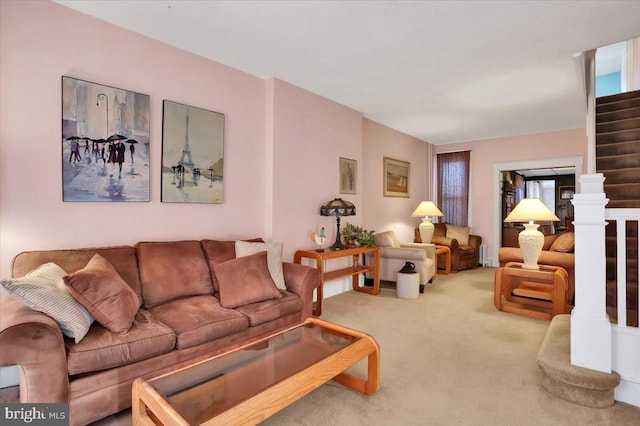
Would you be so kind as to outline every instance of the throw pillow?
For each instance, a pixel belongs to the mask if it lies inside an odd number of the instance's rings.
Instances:
[[[214,265],[214,271],[218,279],[221,305],[226,308],[233,308],[276,298],[281,298],[282,295],[276,287],[267,267],[267,252],[263,251],[252,255],[241,257]]]
[[[112,265],[101,255],[95,254],[84,268],[64,277],[64,281],[70,294],[88,310],[101,325],[113,332],[125,333],[132,327],[135,316],[140,306],[140,301],[136,293],[120,276]]]
[[[77,344],[82,340],[89,330],[90,326],[94,319],[87,310],[70,295],[64,284],[63,277],[67,274],[61,267],[54,263],[45,263],[21,278],[3,279],[0,283],[11,297],[32,309],[45,313],[54,319],[59,325],[63,334],[68,337],[73,338]]]
[[[568,253],[573,252],[574,248],[575,241],[575,237],[573,232],[564,232],[558,236],[550,246],[549,251],[553,251],[557,252]]]
[[[470,228],[468,227],[455,226],[447,224],[446,227],[446,237],[457,240],[459,245],[469,245],[469,238]]]
[[[252,255],[267,250],[267,263],[269,272],[277,288],[284,290],[286,290],[282,263],[283,251],[283,243],[268,243],[252,242],[236,241],[235,248],[236,258]]]

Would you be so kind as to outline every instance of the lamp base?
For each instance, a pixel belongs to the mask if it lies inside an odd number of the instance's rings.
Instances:
[[[419,226],[419,230],[420,236],[422,243],[431,243],[432,238],[434,233],[435,227],[428,217],[425,217]]]
[[[518,240],[524,261],[522,269],[539,270],[537,262],[544,243],[544,235],[537,229],[540,225],[531,223],[529,224],[524,224],[525,229],[519,233]]]

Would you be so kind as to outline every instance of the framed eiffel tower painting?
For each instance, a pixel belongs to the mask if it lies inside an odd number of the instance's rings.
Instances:
[[[163,105],[162,169],[161,188],[161,201],[175,203],[223,203],[223,178],[224,114],[219,113],[166,100],[164,100]]]

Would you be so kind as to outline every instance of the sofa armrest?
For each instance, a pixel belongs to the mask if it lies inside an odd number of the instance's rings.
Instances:
[[[482,238],[481,236],[473,235],[469,235],[469,245],[477,250],[479,250],[480,246],[482,243]]]
[[[58,324],[50,317],[40,312],[33,310],[10,297],[6,296],[0,299],[0,366],[19,365],[21,370],[20,391],[20,402],[45,403],[69,403],[69,383],[64,340]]]
[[[428,257],[426,251],[422,248],[406,248],[384,247],[380,247],[379,250],[381,258],[393,259],[414,260],[424,260]]]
[[[283,269],[285,281],[287,289],[299,296],[303,303],[302,316],[302,320],[311,316],[313,305],[313,291],[321,284],[321,276],[319,270],[309,266],[287,262],[283,262]]]
[[[420,249],[426,251],[426,258],[430,258],[435,260],[435,243],[400,243],[401,248],[416,249]]]
[[[452,252],[452,254],[455,250],[457,252],[459,244],[457,239],[455,239],[444,237],[433,237],[432,240],[432,244],[440,245],[449,247]]]

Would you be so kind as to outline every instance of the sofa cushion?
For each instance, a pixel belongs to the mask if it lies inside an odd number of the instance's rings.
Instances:
[[[214,265],[214,271],[218,279],[220,303],[224,308],[234,308],[248,304],[282,297],[270,275],[267,264],[267,252],[263,251],[252,255],[238,258]]]
[[[140,300],[134,291],[120,276],[111,264],[99,254],[95,254],[85,267],[64,277],[64,282],[70,294],[89,311],[92,316],[102,325],[113,332],[126,332],[132,327],[134,318],[140,306]]]
[[[4,279],[0,283],[12,298],[34,310],[45,313],[55,320],[59,325],[63,334],[79,342],[85,337],[94,319],[84,307],[70,295],[65,286],[63,279],[66,273],[62,268],[54,263],[51,262],[44,264],[20,278]]]
[[[446,238],[447,227],[447,223],[443,222],[441,223],[434,223],[434,237],[444,237]],[[418,230],[418,228],[415,229]]]
[[[396,236],[394,231],[384,231],[373,235],[375,244],[379,247],[383,247],[400,248],[400,243]]]
[[[68,370],[71,375],[107,369],[129,364],[169,352],[175,348],[175,334],[171,328],[154,319],[148,311],[139,310],[128,333],[115,333],[97,324],[92,327],[84,339],[77,345],[66,339]]]
[[[129,246],[113,246],[115,247],[70,249],[65,250],[31,251],[23,252],[17,255],[14,260],[12,266],[12,273],[14,277],[19,277],[24,275],[28,272],[45,263],[52,262],[58,265],[68,273],[74,272],[85,267],[91,258],[97,253],[101,255],[111,263],[123,280],[128,283],[141,299],[140,278],[136,253],[136,248]]]
[[[197,295],[212,294],[213,290],[210,271],[200,243],[199,241],[177,241],[175,242],[142,242],[137,244],[140,274],[144,306],[148,308],[177,298]]]
[[[282,290],[286,290],[284,278],[282,262],[283,252],[283,243],[279,242],[271,243],[270,243],[235,241],[235,248],[236,258],[248,256],[263,251],[267,251],[267,264],[269,272],[277,288]]]
[[[460,255],[471,255],[475,254],[476,250],[476,248],[472,246],[466,245],[459,245],[459,251]]]
[[[280,291],[282,297],[277,299],[272,299],[261,302],[253,303],[236,308],[235,310],[243,314],[248,318],[250,326],[256,326],[261,324],[302,310],[302,300],[296,295],[287,291]]]
[[[244,330],[248,328],[248,320],[245,316],[234,310],[223,308],[215,297],[210,295],[202,295],[173,300],[154,307],[149,310],[157,319],[171,328],[176,333],[176,349],[184,349]]]
[[[573,252],[574,248],[575,240],[573,232],[564,232],[556,237],[556,238],[550,246],[549,251],[552,251],[564,253],[568,253]]]
[[[213,266],[219,263],[234,259],[236,258],[235,247],[235,241],[228,241],[206,240],[206,239],[201,242],[208,263],[211,271],[212,279],[215,292],[217,293],[219,290],[217,278],[213,270]],[[260,238],[256,238],[245,240],[243,241],[250,242],[265,242]]]
[[[469,227],[455,226],[447,224],[446,227],[446,237],[457,240],[459,245],[469,245],[469,239],[470,229]]]

